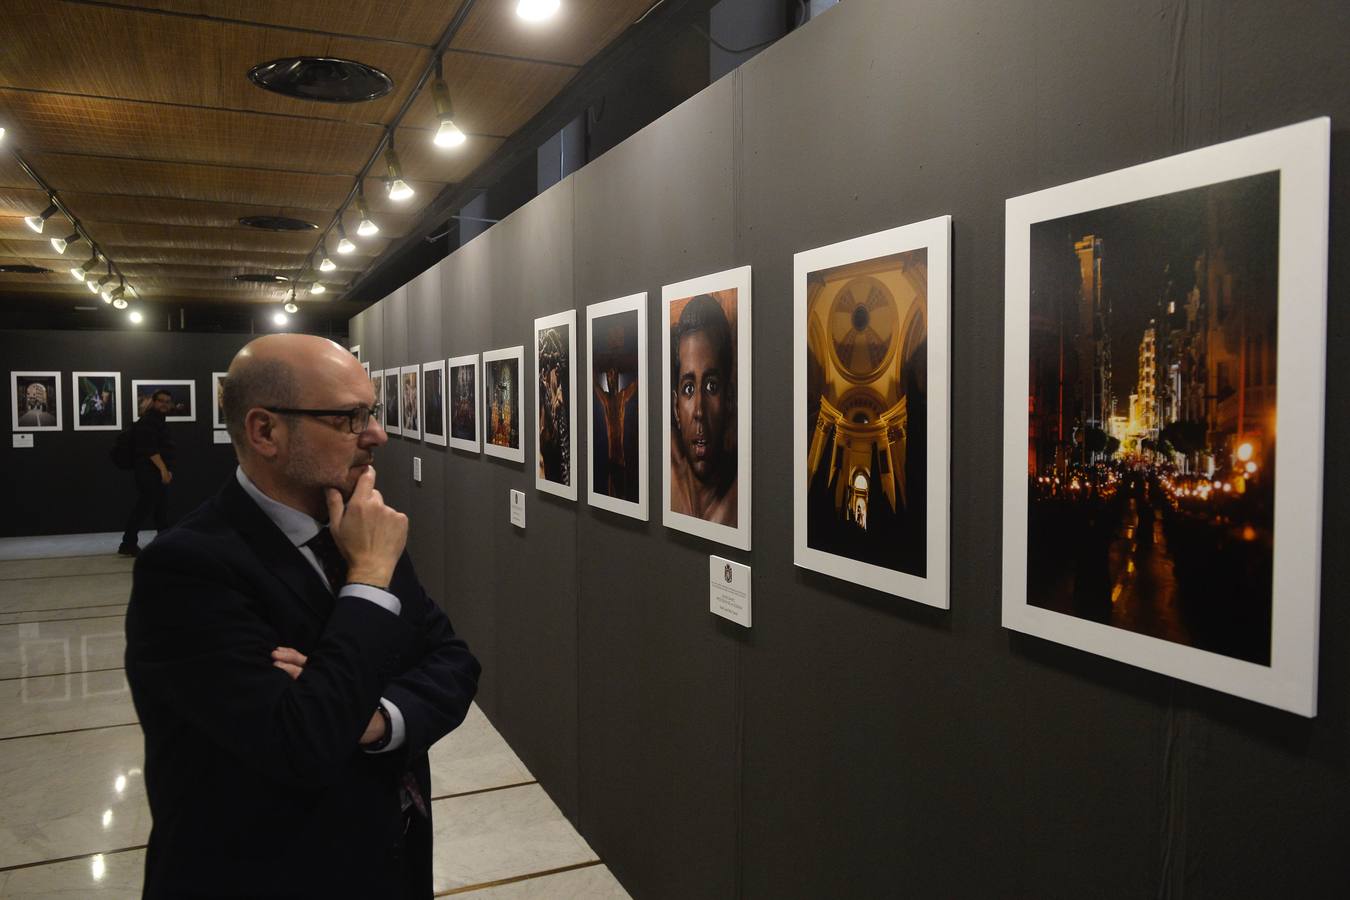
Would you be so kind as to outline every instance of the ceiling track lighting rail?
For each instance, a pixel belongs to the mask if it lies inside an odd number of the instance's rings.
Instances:
[[[453,146],[464,141],[464,135],[454,124],[449,92],[444,82],[442,59],[475,5],[475,0],[465,0],[432,49],[430,61],[423,69],[414,87],[406,96],[371,155],[356,176],[353,185],[300,267],[298,277],[315,268],[314,256],[322,251],[322,259],[327,260],[326,237],[339,228],[340,240],[346,241],[345,228],[342,224],[347,209],[356,201],[361,220],[356,233],[361,236],[372,236],[380,230],[371,218],[364,196],[364,183],[377,161],[384,158],[387,170],[386,181],[391,190],[391,197],[396,200],[412,196],[413,190],[403,179],[394,145],[395,132],[429,81],[435,76],[433,91],[438,120],[438,129],[434,141],[439,146]],[[399,184],[408,191],[402,198],[393,196],[393,192]],[[295,305],[293,294],[286,306]]]
[[[71,275],[78,281],[86,284],[94,294],[102,294],[102,300],[120,310],[128,307],[128,298],[136,294],[135,289],[127,284],[123,271],[98,245],[80,221],[63,202],[58,193],[33,167],[17,147],[7,147],[10,155],[25,173],[48,196],[48,206],[40,215],[26,217],[25,221],[33,231],[40,234],[44,231],[47,220],[59,213],[70,222],[72,233],[64,237],[54,237],[49,241],[57,252],[64,255],[71,246],[80,241],[88,243],[91,249],[91,256],[87,261],[70,269]],[[107,275],[95,283],[94,271],[101,261],[107,265]]]

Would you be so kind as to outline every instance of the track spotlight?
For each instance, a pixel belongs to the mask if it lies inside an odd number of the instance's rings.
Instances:
[[[89,259],[81,265],[69,270],[76,281],[84,282],[90,272],[97,264],[99,260],[99,255],[96,249]]]
[[[125,287],[124,280],[119,277],[120,284],[114,288],[111,284],[102,291],[101,295],[105,303],[110,303],[125,293]]]
[[[357,230],[358,236],[369,237],[379,233],[379,228],[373,221],[370,216],[368,206],[364,197],[363,189],[358,193],[357,202],[357,208],[361,218]]]
[[[134,324],[139,324],[143,318],[142,314],[138,311],[132,311],[129,315],[130,321]],[[124,308],[127,302],[122,301],[123,306],[118,308]]]
[[[338,254],[348,254],[352,253],[356,250],[356,246],[349,239],[346,234],[344,225],[340,220],[337,227],[340,238],[337,247]]]
[[[51,238],[51,244],[58,253],[64,254],[69,246],[81,240],[81,236],[78,231],[64,238]]]
[[[414,195],[414,190],[403,180],[398,158],[395,150],[393,134],[391,130],[385,156],[388,184],[388,195],[390,199],[399,202],[406,200]]]
[[[294,314],[298,312],[298,305],[292,301],[288,301],[283,307],[284,311],[289,314]]]
[[[120,285],[104,295],[111,304],[116,308],[123,308],[117,305],[120,302],[125,305],[125,285]]]
[[[556,13],[560,6],[560,0],[519,0],[516,10],[518,16],[527,21],[536,22],[546,20]]]
[[[463,144],[467,138],[454,121],[453,108],[448,87],[443,77],[441,60],[438,58],[436,65],[436,76],[432,90],[439,127],[432,141],[437,147],[450,148]]]
[[[326,241],[321,239],[320,250],[320,257],[321,261],[319,266],[319,270],[325,272],[336,270],[336,264],[331,260],[326,249]]]
[[[320,295],[326,292],[325,286],[322,283],[314,282],[310,289],[310,295]]]
[[[30,229],[39,234],[43,232],[47,220],[59,210],[54,203],[49,203],[49,205],[40,216],[30,216],[24,218],[24,222]]]

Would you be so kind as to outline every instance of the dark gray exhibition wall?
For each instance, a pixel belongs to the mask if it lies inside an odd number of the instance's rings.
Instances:
[[[170,520],[177,519],[213,494],[236,467],[232,447],[213,443],[212,404],[212,372],[225,370],[236,352],[251,339],[252,335],[145,332],[90,332],[17,330],[0,332],[0,358],[3,362],[6,402],[11,404],[9,377],[11,371],[61,371],[63,399],[63,431],[34,433],[33,449],[15,449],[7,438],[0,447],[0,466],[6,474],[7,492],[13,505],[0,522],[0,537],[122,531],[136,497],[130,473],[117,469],[107,457],[117,433],[110,431],[74,431],[72,427],[76,399],[71,396],[71,371],[114,371],[122,374],[123,426],[128,425],[132,381],[137,379],[194,380],[196,384],[197,421],[169,423],[178,456],[169,495]],[[7,405],[4,426],[10,425]]]
[[[579,503],[534,491],[533,394],[527,386],[525,465],[393,438],[379,462],[386,495],[413,511],[414,557],[459,629],[485,662],[481,706],[634,897],[1080,897],[1343,896],[1350,874],[1344,843],[1350,832],[1350,566],[1339,542],[1347,527],[1350,472],[1341,462],[1350,376],[1350,261],[1346,225],[1350,149],[1350,8],[1343,3],[904,2],[846,0],[553,188],[351,323],[351,335],[378,369],[523,344],[532,367],[532,319],[569,308],[579,311],[577,374],[585,373],[584,307],[613,297],[648,292],[649,409],[659,410],[660,286],[739,265],[754,267],[754,551],[734,551],[661,527],[659,467],[650,468],[651,522],[613,515]],[[1319,715],[1309,720],[1000,628],[1004,202],[1006,198],[1322,115],[1333,117],[1326,447]],[[940,612],[792,566],[792,253],[946,213],[953,216],[951,610]],[[748,632],[709,614],[706,575],[710,552],[752,564],[756,623]],[[528,529],[508,524],[510,488],[526,491]],[[660,415],[650,415],[650,448],[660,447]],[[411,456],[423,458],[423,483],[411,483]]]

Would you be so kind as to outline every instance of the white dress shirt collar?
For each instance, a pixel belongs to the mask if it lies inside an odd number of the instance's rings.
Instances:
[[[318,533],[322,525],[307,513],[297,510],[266,495],[254,484],[240,466],[236,468],[236,477],[240,485],[268,517],[286,536],[295,546],[301,547]]]

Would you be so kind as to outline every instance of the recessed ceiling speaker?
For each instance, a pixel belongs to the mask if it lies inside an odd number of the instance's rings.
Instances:
[[[45,274],[50,272],[50,269],[32,265],[22,264],[0,264],[0,273],[15,274]]]
[[[280,274],[258,273],[235,274],[233,279],[239,282],[261,284],[270,284],[285,283],[289,281],[288,277]]]
[[[355,103],[373,100],[387,95],[393,88],[393,81],[382,71],[366,64],[345,59],[312,57],[290,57],[259,64],[249,71],[248,76],[253,83],[267,90],[298,99],[335,103]]]
[[[243,226],[273,231],[300,231],[317,230],[317,224],[293,218],[282,216],[252,216],[240,218],[238,222]]]

